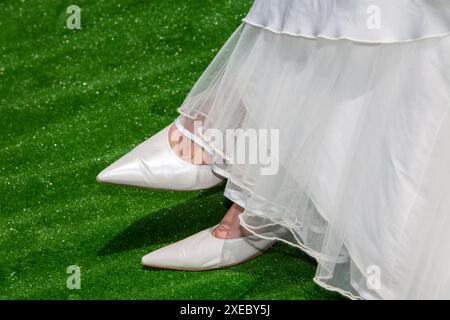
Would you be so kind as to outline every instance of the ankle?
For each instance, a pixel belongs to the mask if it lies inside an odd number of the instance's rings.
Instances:
[[[200,146],[181,133],[176,127],[175,125],[172,125],[169,131],[169,143],[172,150],[176,153],[178,157],[187,162],[194,164],[211,164],[212,160],[209,154]]]
[[[228,211],[218,226],[214,229],[212,233],[215,237],[223,239],[231,239],[243,237],[251,235],[249,231],[240,225],[240,221],[239,216],[244,210],[243,208],[234,203]]]

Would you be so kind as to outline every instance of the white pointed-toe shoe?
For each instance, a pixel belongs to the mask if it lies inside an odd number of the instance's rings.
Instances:
[[[201,164],[199,165],[190,163],[178,157],[171,147],[169,141],[169,131],[170,125],[147,140],[137,146],[131,151],[102,171],[97,177],[97,181],[103,183],[125,185],[153,189],[161,189],[179,191],[192,191],[210,188],[219,184],[223,179],[212,171],[211,166]]]
[[[151,267],[169,269],[195,271],[217,269],[231,266],[245,262],[254,258],[262,253],[270,247],[275,241],[262,238],[253,235],[234,239],[220,239],[211,235],[215,227],[211,227],[187,238],[154,251],[146,255],[142,259],[142,264],[147,267]]]

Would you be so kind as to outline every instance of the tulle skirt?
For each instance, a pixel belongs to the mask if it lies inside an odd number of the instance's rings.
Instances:
[[[319,285],[352,298],[377,299],[393,299],[450,298],[450,104],[450,35],[402,43],[379,44],[278,34],[243,22],[230,38],[196,84],[180,108],[176,125],[187,136],[203,146],[212,155],[214,171],[228,178],[224,195],[246,209],[240,217],[242,226],[262,237],[277,239],[302,249],[316,259],[318,264],[315,280]],[[219,141],[206,134],[210,129],[223,134],[227,131],[255,132],[266,138],[273,166],[260,162],[233,161],[233,140]],[[201,122],[201,130],[194,129],[194,122]]]

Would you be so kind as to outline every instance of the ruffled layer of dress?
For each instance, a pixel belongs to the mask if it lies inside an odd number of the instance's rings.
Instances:
[[[450,33],[450,7],[447,0],[349,0],[342,1],[335,0],[256,0],[243,21],[249,24],[267,29],[273,32],[295,36],[300,36],[310,38],[345,39],[361,42],[378,43],[391,43],[406,42],[426,38],[443,36]]]

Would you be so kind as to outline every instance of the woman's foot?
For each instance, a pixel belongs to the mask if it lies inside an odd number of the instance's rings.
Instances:
[[[240,225],[239,215],[245,210],[243,208],[235,203],[231,207],[227,212],[223,218],[218,226],[213,230],[212,235],[217,238],[222,239],[232,239],[249,236],[252,233],[247,230]]]
[[[210,156],[202,147],[195,143],[180,132],[174,124],[170,127],[169,134],[169,139],[170,145],[172,149],[179,157],[185,161],[195,164],[211,164],[212,160]]]

